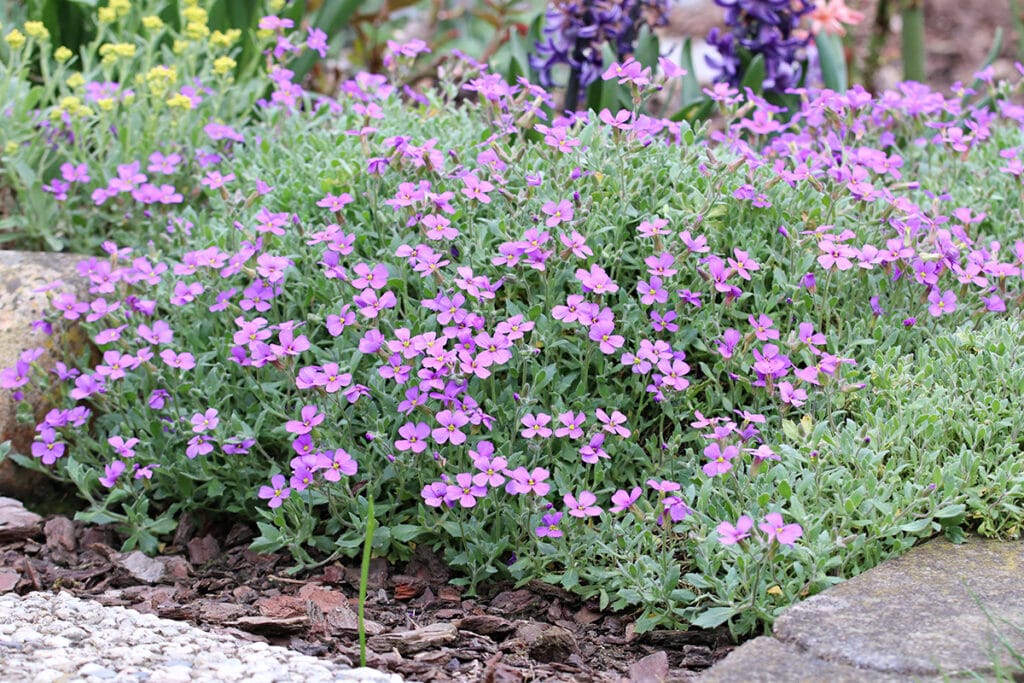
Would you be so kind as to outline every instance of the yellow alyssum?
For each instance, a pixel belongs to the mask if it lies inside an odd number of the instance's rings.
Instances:
[[[131,9],[131,4],[130,0],[109,0],[108,7],[116,12],[119,17],[128,14]]]
[[[66,83],[69,88],[74,89],[80,87],[84,84],[85,80],[83,75],[79,72],[74,72],[67,78]]]
[[[171,108],[179,108],[185,110],[191,110],[193,106],[192,100],[188,96],[178,93],[168,98],[166,102]]]
[[[162,97],[177,81],[178,77],[176,67],[170,67],[163,65],[159,65],[150,69],[144,77],[150,91],[158,97]]]
[[[50,34],[42,22],[38,21],[27,21],[24,25],[25,33],[30,37],[44,42],[50,38]]]
[[[72,51],[65,46],[60,46],[54,51],[54,56],[55,60],[59,63],[63,63],[69,60],[73,55]]]
[[[17,50],[21,48],[26,43],[26,37],[16,27],[6,35],[4,39],[5,41],[12,49]]]
[[[200,40],[209,35],[210,31],[208,27],[205,23],[195,22],[189,22],[185,27],[184,32],[187,37],[194,40]]]
[[[209,40],[210,44],[216,47],[226,48],[232,46],[241,36],[241,30],[236,28],[225,32],[218,30],[214,31],[210,36]]]
[[[102,58],[102,63],[107,64],[115,63],[120,58],[130,58],[135,56],[136,52],[136,45],[129,43],[106,43],[100,46],[99,53]]]
[[[162,19],[155,15],[147,15],[142,18],[142,23],[145,28],[149,30],[158,30],[164,28],[164,23]]]
[[[91,116],[95,113],[90,107],[83,105],[80,99],[74,96],[66,96],[61,98],[56,108],[49,113],[52,120],[59,120],[65,113],[73,117],[86,117]]]
[[[237,62],[232,58],[225,55],[214,60],[213,67],[214,73],[218,75],[224,75],[233,71],[237,65]]]
[[[208,14],[206,10],[196,6],[190,6],[183,9],[181,13],[186,22],[195,22],[204,24],[208,23]]]

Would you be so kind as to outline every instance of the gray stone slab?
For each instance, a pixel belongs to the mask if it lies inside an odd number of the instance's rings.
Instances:
[[[889,673],[882,673],[825,661],[803,652],[794,646],[779,641],[770,637],[760,637],[744,643],[699,678],[700,683],[910,683],[923,680],[921,678]],[[929,683],[942,679],[930,678],[925,680]]]
[[[12,367],[25,349],[42,346],[48,349],[47,355],[40,359],[41,363],[50,365],[68,350],[55,347],[51,339],[33,329],[30,323],[42,317],[49,305],[49,297],[38,289],[59,280],[67,284],[66,289],[76,291],[80,297],[87,296],[83,280],[78,276],[76,265],[83,257],[74,255],[8,251],[0,250],[0,368]],[[33,425],[19,424],[16,420],[16,408],[8,390],[0,390],[0,443],[10,439],[16,452],[24,453],[28,451],[34,432]],[[15,469],[9,459],[0,463],[0,493],[21,498],[30,497],[44,481],[40,476]],[[28,395],[36,410],[37,417],[41,418],[47,408],[38,392],[29,391]]]
[[[929,541],[911,551],[786,610],[774,624],[774,637],[817,659],[862,669],[921,677],[992,672],[994,658],[1009,665],[1009,654],[999,645],[998,632],[1018,651],[1024,651],[1024,542],[1002,542],[972,537],[967,544],[955,545],[941,538]]]

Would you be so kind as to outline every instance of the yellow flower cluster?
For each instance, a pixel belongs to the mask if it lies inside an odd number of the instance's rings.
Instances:
[[[130,0],[110,0],[107,6],[99,9],[97,13],[100,23],[112,23],[128,14],[131,10],[131,4]]]
[[[231,47],[241,36],[241,29],[233,28],[225,32],[218,30],[212,33],[209,40],[210,44],[216,47],[225,48]]]
[[[65,46],[60,46],[54,51],[54,56],[55,60],[59,63],[63,63],[69,60],[73,55],[72,51]]]
[[[79,72],[73,72],[67,79],[66,83],[69,88],[74,89],[80,87],[84,84],[85,80],[83,75]]]
[[[130,58],[135,56],[136,52],[136,45],[128,43],[106,43],[100,46],[99,51],[103,64],[113,64],[120,58]]]
[[[29,21],[24,24],[25,33],[30,37],[40,41],[45,41],[50,38],[50,34],[41,21]]]
[[[237,65],[236,61],[230,57],[226,56],[222,56],[213,61],[213,72],[218,75],[224,75],[232,72]]]
[[[17,50],[21,48],[26,43],[26,37],[16,27],[6,35],[4,39],[5,41],[12,49]]]
[[[152,31],[159,30],[164,27],[164,23],[161,18],[155,15],[147,15],[142,18],[142,23],[145,28]]]
[[[184,32],[187,37],[193,40],[199,40],[205,38],[209,35],[210,31],[208,27],[208,13],[202,8],[195,6],[188,6],[182,10],[182,15],[186,22]]]
[[[179,108],[183,110],[191,110],[193,107],[193,103],[190,97],[180,93],[177,93],[167,99],[167,104],[173,108]]]
[[[58,107],[51,111],[50,118],[54,120],[60,119],[65,113],[73,117],[86,117],[91,116],[95,113],[91,108],[83,104],[79,98],[74,96],[67,96],[60,99]]]
[[[150,91],[157,97],[161,97],[177,82],[178,76],[176,67],[170,66],[159,65],[149,70],[144,79],[147,84]]]

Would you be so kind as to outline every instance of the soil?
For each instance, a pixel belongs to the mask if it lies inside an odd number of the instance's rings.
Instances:
[[[592,682],[690,681],[733,648],[727,630],[657,631],[634,635],[631,615],[603,612],[556,587],[534,582],[518,589],[510,585],[493,585],[480,596],[469,598],[448,583],[449,572],[436,555],[421,546],[408,564],[396,567],[375,559],[371,565],[367,602],[368,666],[399,674],[409,681],[482,681],[506,683],[521,681],[565,681]],[[310,572],[289,575],[289,555],[260,555],[247,549],[254,532],[240,523],[228,529],[199,528],[186,516],[171,543],[155,558],[115,550],[121,540],[111,528],[90,526],[53,514],[36,536],[0,539],[0,592],[63,591],[107,605],[119,605],[251,640],[260,640],[353,666],[359,663],[356,623],[359,567],[333,562]]]

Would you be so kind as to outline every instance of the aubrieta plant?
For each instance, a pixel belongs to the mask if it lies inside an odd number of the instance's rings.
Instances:
[[[1016,327],[1003,324],[1020,305],[1024,246],[1019,211],[1023,109],[1010,100],[1021,84],[989,84],[980,105],[908,84],[888,92],[805,93],[801,110],[784,123],[760,97],[739,108],[734,88],[709,88],[727,118],[723,129],[708,135],[681,123],[627,111],[554,116],[537,85],[505,82],[479,64],[452,61],[441,75],[442,88],[406,96],[384,76],[360,73],[344,83],[336,99],[318,101],[272,67],[274,88],[237,127],[211,122],[186,133],[211,154],[205,163],[181,165],[175,191],[201,198],[203,213],[170,202],[154,234],[143,211],[123,219],[149,240],[109,242],[79,266],[83,289],[52,288],[50,313],[36,324],[64,349],[74,328],[88,333],[89,347],[50,370],[33,348],[0,374],[0,387],[19,393],[31,382],[49,385],[60,402],[37,423],[32,453],[17,458],[75,484],[90,505],[80,518],[117,523],[132,545],[153,553],[180,513],[228,515],[257,522],[259,551],[290,550],[299,569],[360,553],[370,499],[375,509],[374,552],[400,562],[420,544],[439,550],[470,592],[492,579],[552,581],[615,610],[636,610],[636,627],[728,624],[738,634],[768,626],[782,608],[941,531],[956,539],[968,528],[1011,537],[1020,533],[1020,465],[993,444],[1019,442],[1020,421],[990,386],[983,395],[1000,420],[965,412],[962,430],[918,429],[929,417],[928,395],[969,396],[991,378],[971,368],[1012,368]],[[127,202],[155,161],[135,154],[92,165],[66,191],[65,203]],[[960,371],[921,380],[905,356],[932,347]],[[162,138],[165,155],[176,151],[175,128]],[[268,15],[264,30],[289,29]]]

